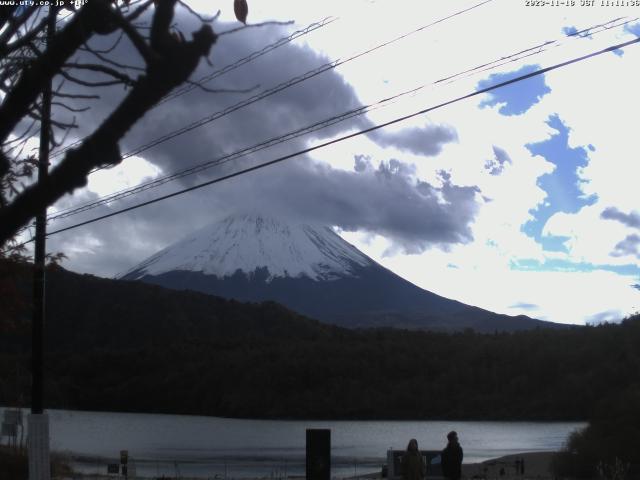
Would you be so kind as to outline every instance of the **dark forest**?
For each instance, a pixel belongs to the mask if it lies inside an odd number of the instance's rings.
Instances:
[[[640,387],[640,316],[633,316],[620,324],[508,333],[478,334],[469,330],[452,334],[384,329],[353,331],[306,319],[274,303],[245,304],[191,292],[172,291],[139,283],[108,280],[54,268],[48,274],[46,345],[46,406],[51,408],[192,414],[254,418],[576,420],[590,419],[613,401],[624,403],[625,395],[634,396]],[[0,405],[29,404],[29,284],[25,266],[13,270],[23,272],[5,278],[4,290],[15,289],[13,305],[5,304],[0,350]]]

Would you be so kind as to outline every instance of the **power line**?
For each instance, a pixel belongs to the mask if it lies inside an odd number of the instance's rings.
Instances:
[[[48,236],[60,233],[93,223],[171,198],[217,183],[276,164],[301,155],[386,127],[473,97],[482,94],[564,67],[582,61],[632,45],[640,42],[640,36],[636,39],[608,47],[604,49],[522,75],[514,78],[470,93],[395,119],[390,121],[361,130],[281,157],[211,180],[144,202],[82,222],[50,232]],[[26,241],[23,245],[31,241]]]
[[[339,59],[332,61],[296,77],[290,79],[251,97],[201,119],[161,136],[122,155],[122,160],[137,155],[153,147],[207,124],[247,106],[314,77],[339,66],[390,45],[410,36],[484,5],[495,0],[485,0],[479,3],[444,17],[425,25],[361,52],[353,55],[343,60]],[[92,173],[105,167],[92,170]]]
[[[335,21],[339,17],[327,17],[319,22],[315,22],[302,29],[298,30],[285,37],[282,37],[275,42],[264,47],[261,50],[255,51],[246,56],[203,77],[191,84],[178,89],[168,94],[152,107],[152,109],[166,102],[188,93],[202,84],[207,83],[248,63],[278,48],[283,46],[300,37],[325,26]],[[52,154],[53,157],[58,156],[83,143],[89,137],[85,137],[68,145]]]
[[[296,77],[290,79],[251,97],[210,115],[155,139],[124,154],[122,158],[125,159],[139,154],[153,147],[207,124],[247,106],[307,80],[315,77],[325,72],[390,45],[417,33],[477,8],[494,0],[485,0],[479,3],[444,17],[425,25],[361,52],[353,55],[343,60],[339,59],[330,62]]]
[[[212,168],[247,155],[258,152],[270,147],[364,114],[374,109],[384,107],[404,96],[414,94],[429,85],[433,86],[443,83],[451,83],[462,77],[466,77],[472,74],[487,71],[524,58],[544,52],[552,45],[561,45],[560,40],[544,42],[535,46],[461,72],[442,78],[431,83],[426,83],[371,104],[348,111],[294,131],[270,139],[223,156],[194,166],[134,187],[121,190],[80,206],[72,207],[49,216],[48,220],[52,221],[69,217],[165,184],[171,181]],[[628,20],[620,23],[621,17],[568,35],[565,37],[581,38],[586,31],[591,36],[601,32],[592,32],[596,29],[601,28],[606,30],[616,27],[623,26],[638,19]]]
[[[325,19],[311,24],[305,28],[292,33],[288,36],[284,37],[269,45],[240,59],[232,64],[226,66],[210,74],[199,79],[192,84],[184,86],[176,90],[163,98],[158,104],[159,105],[166,102],[183,95],[198,87],[199,84],[207,83],[217,78],[278,48],[294,40],[295,39],[334,22],[339,17],[326,17]]]
[[[378,108],[384,107],[403,96],[416,93],[428,84],[424,84],[415,88],[384,99],[373,104],[355,109],[305,127],[240,150],[216,159],[189,168],[135,187],[118,191],[86,204],[64,210],[48,217],[48,222],[72,216],[142,192],[165,184],[171,181],[215,167],[236,159],[318,130],[358,116]],[[559,40],[546,42],[499,59],[436,81],[430,85],[435,85],[442,82],[451,83],[457,78],[464,75],[468,76],[475,72],[482,72],[540,53],[555,43],[557,47]],[[593,29],[602,28],[606,30],[633,22],[638,19],[633,19],[615,24],[622,19],[618,18],[566,36],[573,37],[588,31],[590,37],[600,32],[593,33]],[[30,227],[23,227],[21,232]]]
[[[98,207],[165,184],[171,181],[191,175],[265,149],[291,140],[349,119],[357,117],[391,102],[403,96],[416,92],[426,85],[403,92],[370,105],[359,107],[294,131],[289,132],[232,153],[200,164],[164,177],[127,189],[122,190],[81,206],[67,209],[50,216],[47,220],[51,221],[69,217]]]
[[[559,40],[555,40],[544,42],[535,46],[525,49],[511,55],[493,61],[436,81],[435,83],[444,82],[463,76],[467,77],[472,74],[484,72],[500,66],[544,52],[552,46],[556,47],[562,45]],[[598,24],[588,28],[567,34],[567,38],[577,39],[594,36],[605,31],[627,25],[634,22],[638,21],[640,17],[636,17],[631,19],[626,19],[629,17],[619,17],[607,22]],[[516,56],[514,60],[509,59]],[[593,32],[597,29],[602,30]]]

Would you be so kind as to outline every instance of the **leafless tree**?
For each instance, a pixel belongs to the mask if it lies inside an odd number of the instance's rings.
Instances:
[[[207,58],[218,37],[211,25],[213,20],[202,17],[178,0],[90,0],[80,7],[55,12],[61,25],[47,43],[46,38],[48,7],[14,5],[0,8],[0,251],[38,213],[65,195],[86,184],[89,173],[94,169],[118,164],[121,160],[119,141],[154,105],[176,87],[188,81],[201,60]],[[76,126],[75,116],[89,107],[77,105],[98,98],[100,88],[122,84],[127,90],[120,103],[80,142],[58,158],[44,181],[34,181],[33,174],[36,159],[28,150],[29,139],[38,133],[41,119],[42,93],[49,83],[53,81],[52,102],[58,111],[67,111],[68,118],[54,118],[51,124],[50,141],[51,147],[59,146],[70,129]],[[172,26],[176,8],[186,8],[203,23],[188,39]],[[140,59],[139,65],[125,65],[109,54],[123,41],[133,44]],[[244,23],[247,13],[246,0],[234,0],[234,10],[238,19]],[[95,37],[115,38],[109,47],[100,49],[90,46]]]

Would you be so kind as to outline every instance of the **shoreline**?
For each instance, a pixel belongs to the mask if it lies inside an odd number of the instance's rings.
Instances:
[[[542,479],[553,478],[553,472],[551,471],[552,459],[557,452],[553,451],[544,451],[542,452],[528,452],[516,454],[512,454],[488,460],[479,463],[463,464],[462,469],[463,476],[469,479],[474,478],[499,479]],[[520,474],[517,470],[517,466],[516,461],[524,461],[524,472]]]
[[[552,451],[537,451],[512,454],[491,459],[476,463],[462,463],[462,480],[546,480],[554,478],[551,468],[552,458],[558,452]],[[305,480],[305,475],[269,475],[249,477],[225,477],[217,475],[193,477],[183,476],[177,477],[182,480]],[[56,478],[59,480],[116,480],[123,477],[115,475],[107,475],[75,472],[70,475]],[[333,480],[382,480],[381,471],[376,471],[353,476],[336,476],[330,478]],[[167,475],[163,476],[136,476],[135,478],[142,480],[161,478],[168,480],[174,480],[176,477]],[[524,462],[524,473],[517,472],[516,460]],[[427,479],[442,480],[442,477],[428,477]]]

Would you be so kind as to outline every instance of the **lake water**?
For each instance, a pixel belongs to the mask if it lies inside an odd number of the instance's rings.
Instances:
[[[585,425],[577,422],[486,422],[464,421],[284,421],[228,419],[212,417],[49,410],[52,450],[71,453],[75,458],[75,467],[87,473],[106,473],[106,464],[119,462],[119,450],[128,450],[130,459],[135,461],[137,475],[150,477],[180,475],[185,477],[224,478],[262,477],[275,478],[304,474],[306,428],[331,428],[332,460],[332,476],[342,477],[376,471],[385,463],[388,448],[405,449],[410,438],[416,438],[423,450],[438,450],[444,448],[446,432],[457,430],[465,453],[465,463],[477,462],[510,454],[534,451],[552,451],[561,448],[569,433]]]

